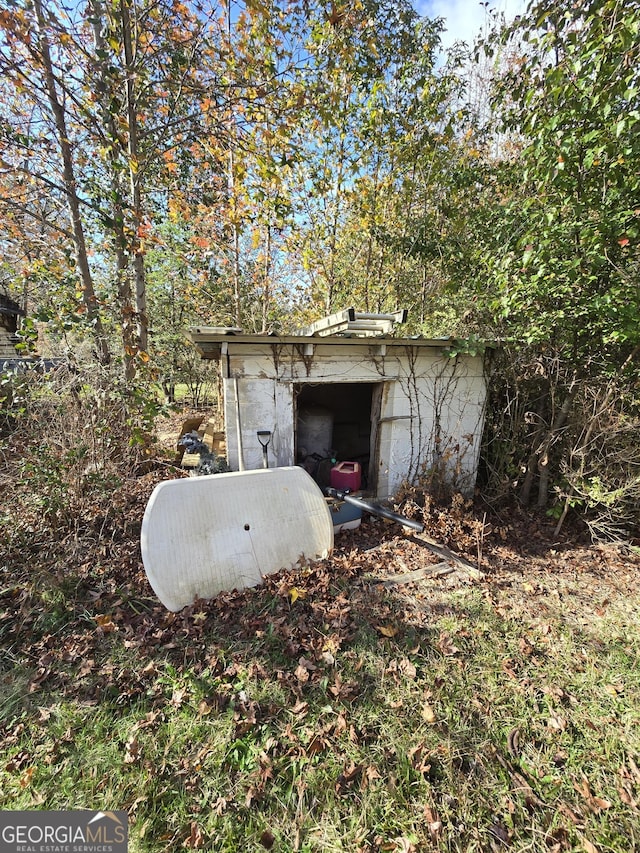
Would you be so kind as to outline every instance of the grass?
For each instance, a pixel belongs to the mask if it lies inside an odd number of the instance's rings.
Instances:
[[[52,590],[33,586],[27,599],[5,589],[1,629],[5,649],[0,687],[0,808],[104,808],[129,811],[131,851],[209,850],[348,851],[629,851],[639,849],[640,745],[639,633],[633,607],[610,608],[606,616],[583,624],[565,619],[561,611],[542,620],[539,609],[515,613],[492,602],[483,586],[464,587],[447,595],[446,605],[421,622],[407,614],[406,597],[360,582],[334,568],[332,577],[310,571],[294,581],[304,596],[292,602],[280,580],[170,618],[151,600],[114,590],[89,606],[79,588],[68,594],[66,610]]]

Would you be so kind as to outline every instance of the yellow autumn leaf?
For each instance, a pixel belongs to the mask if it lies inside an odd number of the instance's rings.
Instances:
[[[113,623],[112,618],[110,614],[98,614],[94,617],[98,627],[102,629],[105,633],[109,633],[117,630],[117,626]]]
[[[397,636],[398,630],[396,627],[390,625],[376,626],[378,631],[384,636],[390,638]]]
[[[289,599],[292,604],[297,600],[306,598],[307,592],[296,587],[291,587],[288,592]]]

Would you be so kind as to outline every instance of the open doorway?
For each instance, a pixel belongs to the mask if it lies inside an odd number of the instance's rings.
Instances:
[[[362,477],[361,489],[375,492],[377,426],[380,414],[381,385],[377,383],[324,383],[320,384],[300,384],[295,386],[296,464],[303,464],[322,488],[329,485],[329,476],[333,461],[359,463]]]

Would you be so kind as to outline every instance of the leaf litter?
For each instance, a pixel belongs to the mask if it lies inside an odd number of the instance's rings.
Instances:
[[[638,719],[632,710],[639,683],[615,665],[637,653],[638,558],[627,546],[597,546],[575,538],[554,542],[552,526],[517,513],[508,526],[482,532],[481,560],[478,556],[479,523],[470,508],[438,511],[425,532],[475,566],[483,575],[437,570],[443,559],[417,537],[377,519],[366,519],[358,530],[341,533],[331,558],[269,576],[260,588],[223,593],[211,601],[198,601],[178,614],[166,612],[149,589],[139,557],[139,526],[148,497],[161,475],[151,474],[127,482],[115,500],[112,515],[100,521],[101,537],[87,537],[83,561],[68,567],[60,592],[52,584],[47,602],[38,583],[19,568],[0,594],[0,623],[9,673],[18,668],[28,674],[23,693],[0,721],[4,773],[24,796],[44,797],[37,789],[39,757],[28,746],[28,735],[37,741],[58,717],[61,702],[142,709],[121,745],[121,765],[128,772],[153,770],[151,733],[166,729],[175,715],[191,715],[203,723],[229,719],[229,790],[218,790],[212,821],[242,808],[264,809],[278,777],[287,768],[326,768],[336,800],[386,796],[409,771],[425,798],[416,836],[397,823],[384,832],[353,832],[354,850],[457,848],[451,839],[482,837],[487,848],[513,846],[528,834],[521,813],[533,815],[547,850],[596,849],[598,823],[625,810],[637,820],[640,782],[638,738],[623,736]],[[505,810],[487,817],[483,836],[460,817],[460,794],[443,784],[458,775],[463,779],[503,777]],[[586,712],[586,702],[549,663],[576,637],[581,645],[573,663],[576,675],[593,673],[599,655],[608,662],[594,701],[604,705],[600,719]],[[490,636],[495,646],[497,680],[528,709],[515,726],[506,717],[502,745],[492,729],[502,726],[498,695],[484,696],[478,649]],[[621,732],[617,749],[624,750],[604,783],[600,764],[577,771],[571,756],[588,732],[607,749],[599,734],[606,726]],[[385,737],[384,726],[367,711],[369,698],[382,694],[385,711],[419,729],[403,731],[404,747]],[[207,757],[159,765],[180,778],[185,789],[199,791]],[[204,823],[197,814],[170,837],[193,850],[210,845]],[[492,733],[492,742],[460,752],[450,744],[462,718],[468,726]],[[74,738],[63,733],[47,754],[53,768]],[[130,796],[134,818],[146,826],[144,798],[139,790]],[[279,836],[276,827],[263,828],[256,838],[269,850]],[[298,815],[293,840],[314,834],[309,823]],[[303,803],[309,783],[302,773],[294,784]],[[51,561],[59,565],[65,541],[51,548]],[[272,684],[270,696],[254,696],[256,684]],[[606,642],[608,623],[616,629],[616,644]],[[505,635],[493,637],[494,624],[503,625]]]

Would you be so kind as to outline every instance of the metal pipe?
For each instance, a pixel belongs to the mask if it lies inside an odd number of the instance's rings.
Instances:
[[[352,496],[346,491],[328,487],[324,492],[331,497],[336,497],[375,515],[391,520],[420,533],[424,531],[424,525],[419,522],[409,519],[376,504],[372,504],[360,498]]]
[[[238,388],[238,378],[234,376],[235,411],[238,448],[238,465],[239,471],[244,471],[245,469],[242,438],[239,397]]]

